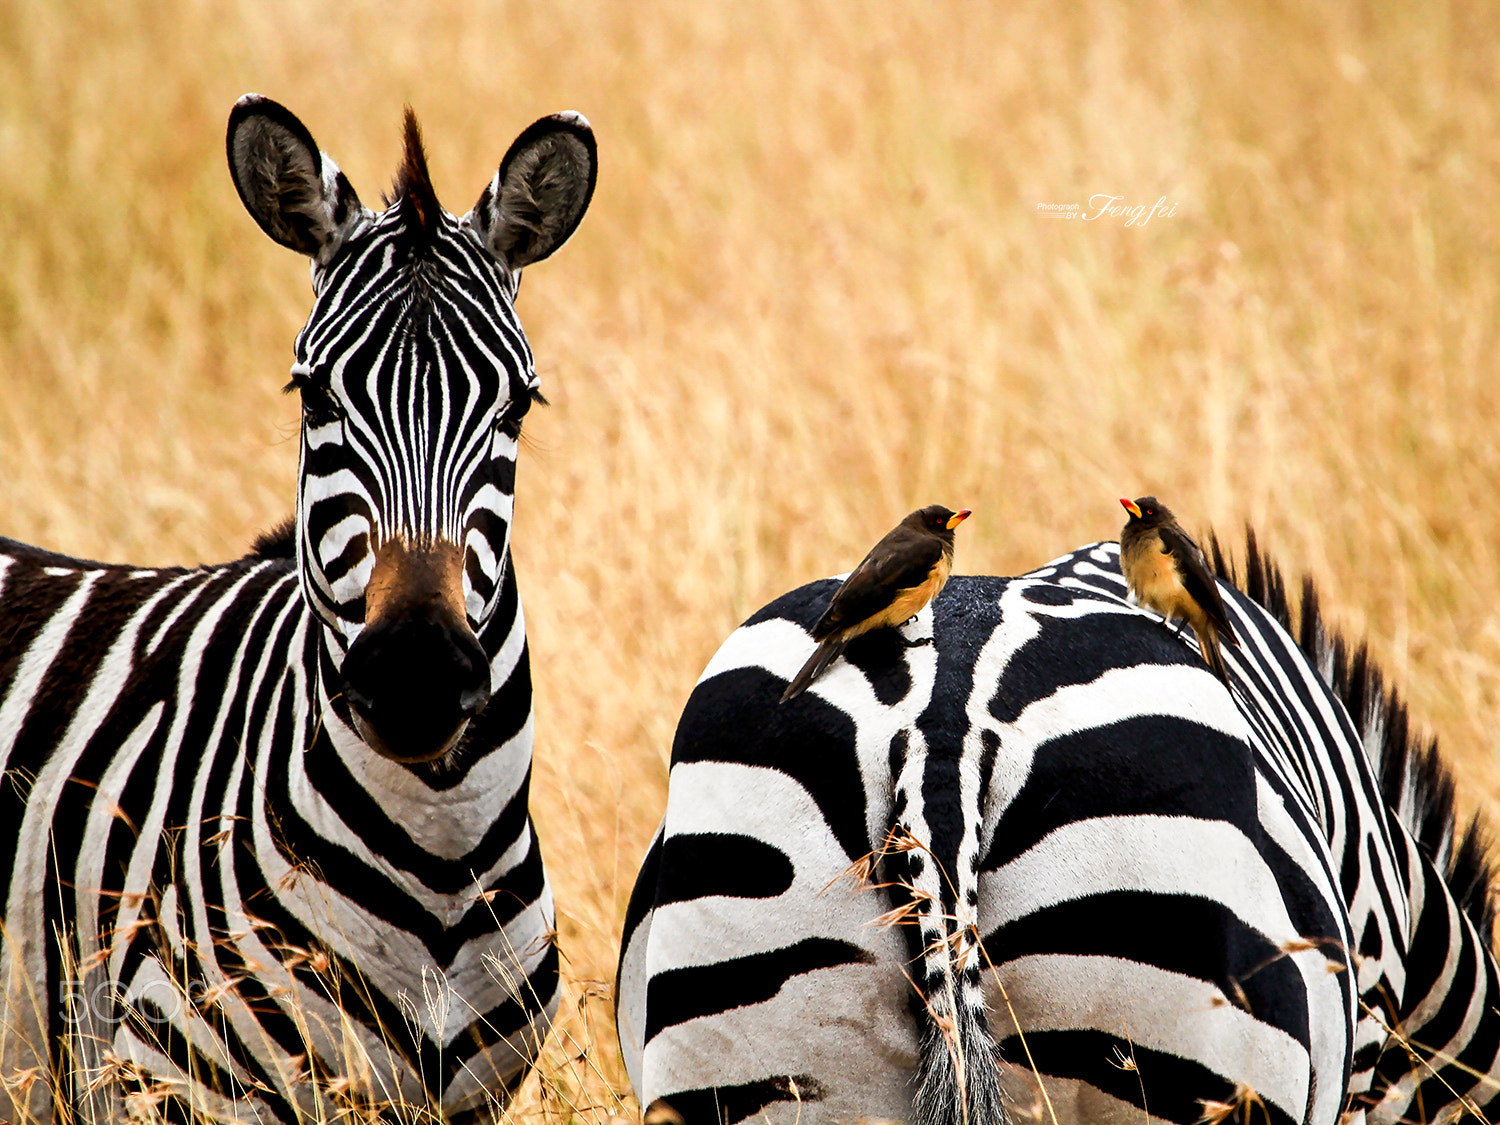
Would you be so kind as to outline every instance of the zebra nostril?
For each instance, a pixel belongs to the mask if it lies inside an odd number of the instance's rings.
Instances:
[[[459,708],[466,717],[471,717],[479,712],[489,701],[491,694],[489,686],[487,682],[480,686],[474,687],[461,692],[459,698]]]
[[[366,693],[346,680],[343,695],[350,708],[367,716],[373,707],[373,699]]]

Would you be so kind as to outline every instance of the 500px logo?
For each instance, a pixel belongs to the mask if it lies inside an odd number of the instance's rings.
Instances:
[[[1145,204],[1131,206],[1124,202],[1125,196],[1099,193],[1091,196],[1086,207],[1076,204],[1036,203],[1036,212],[1041,215],[1071,220],[1094,221],[1104,218],[1123,218],[1125,227],[1146,226],[1154,217],[1169,218],[1176,216],[1177,202],[1168,203],[1164,195],[1148,208]]]
[[[71,1026],[85,1025],[118,1024],[128,1019],[133,1023],[143,1022],[154,1025],[170,1023],[183,1013],[186,1005],[196,1006],[207,993],[207,985],[200,981],[189,982],[186,988],[168,980],[147,981],[130,997],[119,982],[102,980],[96,983],[72,982],[62,984],[60,991],[65,1023]]]

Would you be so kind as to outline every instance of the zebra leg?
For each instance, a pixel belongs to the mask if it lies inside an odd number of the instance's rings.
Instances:
[[[22,941],[19,933],[8,932],[4,919],[0,921],[0,1007],[6,1017],[0,1024],[0,1121],[24,1121],[51,1122],[53,1114],[47,1028],[53,998],[47,995],[45,954],[39,941]]]
[[[1200,1121],[1204,1103],[1255,1106],[1248,1119],[1335,1125],[1344,1107],[1342,1080],[1354,1029],[1343,917],[1328,907],[1337,887],[1277,883],[1291,863],[1305,873],[1331,870],[1326,854],[1316,854],[1269,782],[1251,772],[1241,746],[1203,730],[1191,748],[1202,782],[1186,784],[1181,728],[1164,722],[1159,731],[1119,724],[1038,749],[1022,773],[1027,784],[997,819],[1006,829],[988,843],[980,885],[989,1005],[1006,1060],[1003,1083],[1016,1106],[1036,1106],[1060,1122],[1119,1125],[1147,1120]],[[1116,777],[1122,799],[1089,778]],[[1178,812],[1171,816],[1139,811],[1165,807],[1169,798]]]
[[[885,692],[898,678],[846,676],[796,710],[776,703],[785,677],[805,655],[805,645],[789,651],[786,666],[760,664],[765,640],[802,627],[774,620],[740,629],[724,646],[688,701],[677,729],[666,816],[636,883],[625,925],[617,997],[621,1048],[636,1096],[643,1107],[661,1099],[688,1122],[723,1125],[752,1119],[778,1125],[912,1119],[912,1096],[919,1049],[904,928],[889,924],[892,901],[877,875],[877,851],[893,821],[893,744],[928,704],[936,645],[910,649],[909,675],[898,697]]]
[[[627,922],[618,993],[621,1046],[635,1093],[643,1106],[662,1099],[690,1125],[760,1120],[774,1125],[862,1119],[905,1120],[912,1106],[908,1079],[916,1065],[917,1045],[906,1002],[909,993],[901,934],[893,927],[875,925],[890,901],[856,868],[860,867],[816,802],[819,797],[779,770],[720,761],[675,764],[667,815],[643,870]],[[693,897],[708,871],[737,872],[733,894]]]

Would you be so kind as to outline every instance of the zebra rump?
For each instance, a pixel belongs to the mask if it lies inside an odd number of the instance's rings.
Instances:
[[[1412,739],[1405,710],[1367,656],[1325,630],[1311,582],[1294,602],[1251,534],[1242,594],[1216,541],[1210,545],[1240,647],[1226,652],[1233,693],[1153,614],[1128,603],[1115,543],[1089,545],[1017,579],[960,576],[899,636],[862,637],[795,704],[776,705],[782,687],[811,651],[808,633],[831,583],[794,590],[751,617],[713,656],[685,707],[674,740],[667,810],[635,884],[623,934],[616,1007],[624,1060],[641,1104],[663,1101],[687,1121],[835,1122],[852,1120],[1117,1122],[1227,1120],[1390,1123],[1500,1110],[1500,989],[1492,951],[1491,864],[1480,825],[1457,826],[1452,780],[1432,745]]]

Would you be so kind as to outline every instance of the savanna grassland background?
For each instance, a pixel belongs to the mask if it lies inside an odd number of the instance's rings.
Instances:
[[[1465,807],[1500,812],[1500,458],[1495,350],[1500,277],[1500,7],[1482,2],[1077,5],[696,0],[648,6],[597,0],[466,4],[10,0],[0,5],[0,533],[73,554],[157,565],[231,558],[292,509],[298,404],[280,392],[310,300],[305,262],[268,241],[242,209],[225,168],[222,131],[233,100],[254,89],[290,105],[371,203],[391,181],[403,101],[422,117],[440,198],[465,212],[522,126],[563,107],[586,112],[599,135],[601,170],[592,212],[559,256],[529,271],[518,303],[552,407],[532,413],[520,472],[515,550],[531,634],[539,728],[534,807],[555,884],[574,1012],[513,1114],[603,1118],[630,1113],[608,1005],[619,924],[635,869],[664,804],[670,734],[700,667],[739,620],[789,586],[846,569],[903,513],[928,501],[975,508],[958,541],[960,571],[1019,573],[1079,544],[1119,534],[1118,497],[1156,491],[1199,531],[1254,525],[1288,571],[1317,576],[1331,617],[1370,644],[1456,767]],[[1176,208],[1143,226],[1045,217],[1036,206],[1103,196]]]

